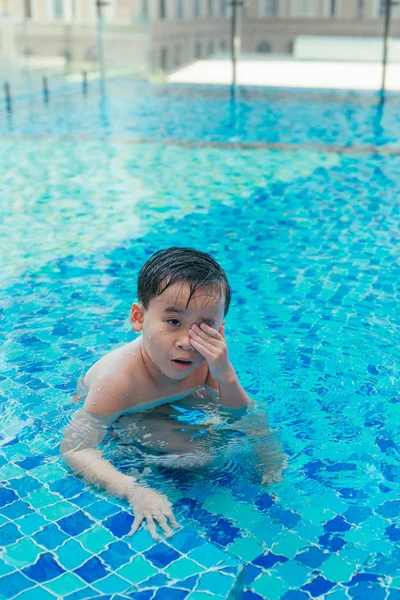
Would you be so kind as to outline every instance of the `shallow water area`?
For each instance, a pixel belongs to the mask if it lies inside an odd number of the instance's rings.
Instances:
[[[114,82],[104,99],[93,88],[86,101],[73,95],[54,97],[47,109],[37,101],[25,102],[0,129],[1,232],[7,250],[1,275],[0,327],[5,341],[0,356],[1,415],[0,458],[0,598],[14,599],[111,597],[134,598],[221,598],[304,600],[311,598],[396,600],[400,595],[399,409],[399,264],[400,128],[397,96],[391,96],[383,108],[372,94],[257,92],[246,90],[235,106],[224,89],[132,86],[127,82]],[[233,460],[211,476],[164,468],[153,475],[159,490],[169,495],[182,528],[174,537],[155,544],[145,530],[127,538],[133,518],[126,505],[72,478],[59,456],[60,434],[76,407],[71,400],[79,375],[111,348],[133,339],[128,320],[139,268],[154,251],[171,245],[192,246],[211,253],[227,271],[234,292],[225,330],[231,358],[241,381],[280,438],[289,462],[282,481],[266,489],[244,461]]]

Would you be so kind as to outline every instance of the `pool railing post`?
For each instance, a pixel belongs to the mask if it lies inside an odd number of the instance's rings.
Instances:
[[[385,5],[385,15],[384,38],[383,52],[382,69],[382,76],[381,95],[384,96],[386,89],[387,61],[388,57],[388,49],[389,33],[391,18],[391,11],[392,7],[400,3],[390,0],[386,0]]]
[[[82,71],[82,90],[84,95],[88,94],[87,93],[87,89],[88,85],[87,80],[87,71]]]
[[[49,91],[48,80],[47,76],[43,76],[42,81],[43,91],[43,95],[44,101],[47,105],[48,104],[49,98]]]
[[[12,112],[12,108],[11,95],[10,86],[9,82],[5,82],[4,85],[5,98],[6,108],[7,112],[10,113]]]
[[[243,7],[243,0],[232,0],[231,3],[232,10],[231,25],[231,43],[232,65],[232,82],[231,87],[232,97],[236,96],[237,82],[237,68],[240,55],[241,40],[240,33],[240,14],[239,7]]]
[[[105,72],[104,58],[103,37],[103,27],[104,23],[103,18],[103,7],[109,4],[107,1],[101,0],[95,0],[97,11],[97,37],[98,57],[100,76],[100,84],[102,92],[104,92]]]

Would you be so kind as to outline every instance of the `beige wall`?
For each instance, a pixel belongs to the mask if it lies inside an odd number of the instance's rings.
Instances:
[[[112,41],[109,46],[114,55],[120,53],[122,62],[129,64],[146,36],[146,52],[152,54],[152,65],[154,69],[161,67],[168,70],[191,61],[198,56],[205,57],[212,51],[230,50],[230,19],[228,15],[221,16],[221,0],[214,0],[215,9],[213,18],[206,17],[207,0],[202,0],[202,18],[193,19],[193,0],[183,0],[185,17],[179,21],[176,17],[177,0],[166,0],[167,18],[161,21],[159,12],[160,0],[148,0],[150,19],[145,23],[141,17],[142,0],[107,0],[112,4],[106,10],[104,21],[105,36]],[[293,17],[293,3],[299,0],[281,0],[278,17],[262,17],[262,0],[252,0],[247,2],[242,21],[242,47],[245,52],[256,52],[262,44],[274,53],[288,54],[294,40],[301,35],[373,36],[380,37],[383,31],[383,19],[376,17],[379,0],[365,0],[363,18],[358,17],[358,0],[337,0],[339,12],[336,17],[327,17],[330,0],[309,0],[309,6],[315,5],[315,17]],[[94,0],[64,0],[66,19],[55,20],[51,10],[52,0],[31,0],[33,18],[28,20],[29,46],[33,54],[61,54],[68,46],[74,59],[81,60],[96,53],[95,33],[96,15]],[[0,0],[0,14],[6,10],[10,16],[22,18],[23,0]],[[400,36],[400,8],[394,10],[391,34],[395,37]],[[75,17],[72,13],[72,2],[75,2]]]

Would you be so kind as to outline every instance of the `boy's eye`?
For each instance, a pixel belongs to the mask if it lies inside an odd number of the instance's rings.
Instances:
[[[167,322],[173,326],[179,326],[180,324],[179,320],[175,319],[169,319]]]

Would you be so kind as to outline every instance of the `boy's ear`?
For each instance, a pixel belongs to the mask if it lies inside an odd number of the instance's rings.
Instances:
[[[141,332],[143,328],[144,309],[142,305],[136,302],[132,304],[130,315],[130,320],[132,327],[135,332]]]

